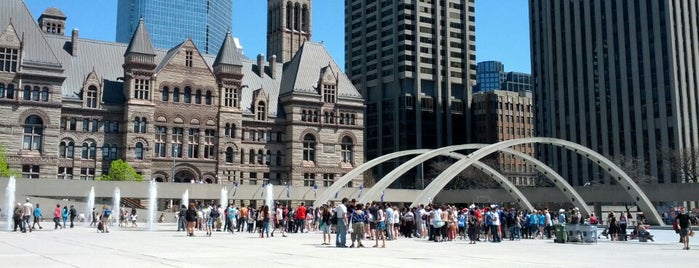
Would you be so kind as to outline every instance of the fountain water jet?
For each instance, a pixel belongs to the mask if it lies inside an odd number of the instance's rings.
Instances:
[[[273,188],[272,184],[267,184],[265,187],[265,192],[266,190],[265,196],[266,194],[265,201],[265,205],[267,205],[270,210],[274,209],[273,192]]]
[[[186,208],[187,207],[189,206],[189,194],[188,189],[183,193],[180,206],[180,208],[183,204]]]
[[[120,214],[122,213],[121,209],[120,205],[121,206],[120,202],[121,198],[120,190],[117,186],[114,190],[113,197],[113,202],[112,213],[116,213],[118,218],[122,217],[121,216]]]
[[[149,231],[155,231],[155,224],[156,218],[155,214],[157,206],[157,185],[155,181],[156,180],[151,180],[149,190],[149,194],[148,215],[148,227]]]
[[[5,206],[6,222],[7,230],[10,231],[13,229],[13,223],[11,219],[12,215],[12,211],[14,210],[15,204],[16,181],[13,175],[9,179],[6,189],[6,208]]]
[[[229,201],[228,200],[228,192],[225,186],[221,189],[220,198],[220,204],[223,209],[226,209],[228,205]]]
[[[88,227],[90,223],[93,215],[92,214],[92,209],[94,208],[95,204],[95,196],[94,187],[91,187],[90,191],[88,193],[86,203],[85,211],[84,213],[86,224]]]

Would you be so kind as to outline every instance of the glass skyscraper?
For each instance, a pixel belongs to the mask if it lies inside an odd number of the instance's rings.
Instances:
[[[171,48],[190,38],[192,39],[202,53],[216,54],[221,46],[227,31],[232,27],[232,0],[118,0],[116,42],[128,43],[138,24],[139,19],[143,18],[154,46],[158,48]]]

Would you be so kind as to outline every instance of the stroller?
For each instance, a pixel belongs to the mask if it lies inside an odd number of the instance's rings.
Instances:
[[[599,236],[598,234],[598,239],[602,238],[600,237],[603,236],[605,237],[605,239],[609,239],[609,232],[608,234],[609,228],[605,228],[602,233],[601,232]]]

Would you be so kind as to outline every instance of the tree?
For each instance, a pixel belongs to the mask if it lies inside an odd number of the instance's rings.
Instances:
[[[112,161],[110,167],[108,175],[102,175],[98,180],[109,181],[143,181],[143,177],[139,174],[126,162],[121,159],[117,159],[119,160]]]
[[[638,184],[644,184],[651,183],[653,178],[648,173],[648,165],[647,161],[634,157],[620,154],[616,156],[608,158],[628,175],[632,180]]]
[[[482,171],[473,166],[470,166],[462,171],[444,187],[448,189],[472,189],[495,188],[499,188],[498,183],[491,177]],[[453,164],[451,161],[434,161],[428,165],[430,169],[428,173],[429,178],[435,178]],[[495,160],[487,158],[480,161],[493,168]],[[431,182],[431,180],[425,180],[427,181]]]
[[[699,178],[699,148],[688,148],[681,150],[666,150],[661,152],[662,159],[669,163],[672,175],[672,182],[693,182],[698,182]],[[678,181],[677,178],[681,179]]]
[[[6,149],[2,146],[0,146],[0,177],[7,177],[20,175],[18,173],[9,169],[7,162]]]

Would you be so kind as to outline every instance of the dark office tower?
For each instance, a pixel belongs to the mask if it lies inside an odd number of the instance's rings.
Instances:
[[[290,61],[306,40],[310,42],[311,36],[311,0],[268,0],[267,33],[267,53],[269,57],[276,54],[278,62],[282,63]]]
[[[128,43],[139,25],[139,20],[144,19],[147,28],[151,36],[154,48],[171,48],[178,45],[190,37],[200,52],[216,55],[223,42],[224,38],[232,26],[232,0],[118,0],[116,42]]]
[[[681,151],[696,149],[699,144],[699,103],[697,73],[699,66],[699,38],[698,2],[687,0],[641,0],[633,1],[613,0],[559,1],[530,0],[530,18],[532,65],[536,114],[536,135],[566,139],[589,147],[616,160],[638,161],[637,175],[631,175],[636,179],[653,183],[675,183],[683,180],[680,170],[673,167],[673,155]],[[610,183],[604,171],[572,152],[541,146],[536,152],[576,186],[590,181],[594,183]]]
[[[362,91],[366,106],[366,121],[365,146],[367,160],[396,151],[417,148],[434,148],[466,142],[469,138],[467,124],[469,116],[470,91],[476,81],[474,0],[469,0],[345,0],[345,46],[346,72],[356,87]],[[398,181],[401,187],[410,187],[425,173],[419,170]],[[378,178],[390,171],[392,167],[388,163],[375,172]]]

